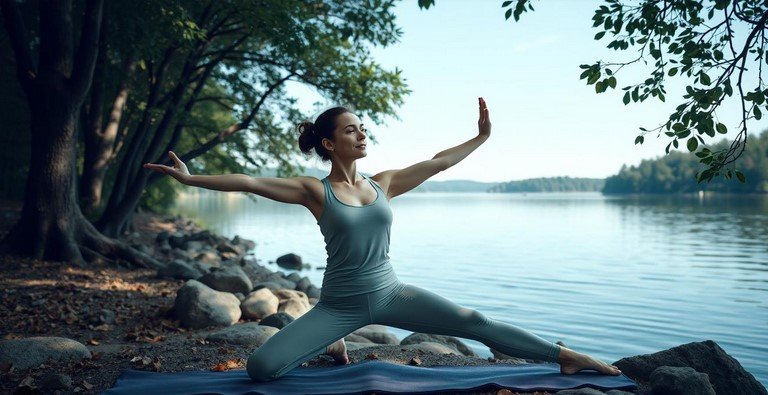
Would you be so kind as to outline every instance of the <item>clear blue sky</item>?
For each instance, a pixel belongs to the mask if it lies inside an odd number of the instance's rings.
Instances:
[[[439,0],[428,10],[420,10],[416,0],[404,0],[396,7],[397,22],[404,33],[399,43],[372,51],[373,58],[387,69],[400,68],[412,93],[398,111],[401,120],[388,119],[385,125],[373,125],[369,119],[362,119],[380,143],[368,146],[368,156],[358,161],[358,171],[369,173],[406,166],[432,157],[440,151],[462,143],[477,134],[477,96],[483,96],[488,103],[493,129],[489,140],[460,163],[434,176],[431,180],[466,179],[491,182],[558,176],[585,177],[604,177],[617,173],[622,164],[636,165],[643,159],[661,156],[668,141],[665,135],[647,134],[644,145],[633,145],[640,126],[651,129],[664,122],[682,100],[683,80],[667,79],[665,104],[655,98],[623,106],[621,87],[643,81],[653,68],[653,61],[626,66],[617,76],[617,88],[597,95],[593,86],[580,79],[579,65],[598,61],[627,61],[637,56],[636,52],[607,50],[610,34],[599,41],[592,39],[599,30],[592,27],[594,9],[603,2],[580,0],[534,2],[535,11],[523,14],[520,22],[506,21],[500,0]],[[740,116],[738,101],[730,100],[716,114],[729,128],[728,139],[733,138]],[[314,101],[325,101],[313,91],[293,85],[289,91],[299,97],[299,105],[308,112]],[[765,119],[748,125],[753,136],[766,127]],[[309,160],[305,165],[329,169],[318,160]],[[708,143],[715,141],[704,135]]]

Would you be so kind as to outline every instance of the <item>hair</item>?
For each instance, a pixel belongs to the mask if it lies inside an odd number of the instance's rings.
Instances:
[[[313,148],[323,161],[330,161],[331,157],[329,153],[321,143],[324,138],[334,140],[333,133],[337,126],[336,121],[337,116],[346,113],[352,113],[351,108],[344,106],[338,106],[329,109],[321,113],[316,119],[314,123],[310,121],[305,121],[300,123],[297,128],[300,134],[298,140],[300,150],[308,155]]]

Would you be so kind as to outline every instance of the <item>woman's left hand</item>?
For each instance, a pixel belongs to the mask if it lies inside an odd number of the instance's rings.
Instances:
[[[479,117],[478,124],[479,136],[487,138],[490,136],[491,128],[491,123],[489,117],[489,112],[484,99],[481,97],[477,100],[479,100]]]

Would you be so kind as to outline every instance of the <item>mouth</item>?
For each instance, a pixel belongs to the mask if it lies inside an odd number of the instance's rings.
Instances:
[[[356,148],[360,149],[364,149],[366,148],[366,144],[361,144],[363,145],[356,146]]]

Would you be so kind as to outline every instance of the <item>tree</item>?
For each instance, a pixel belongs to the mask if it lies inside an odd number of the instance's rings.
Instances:
[[[82,18],[78,45],[74,45],[74,25],[81,10],[74,8],[71,0],[39,1],[39,40],[37,60],[33,55],[33,49],[18,3],[12,0],[1,0],[0,7],[16,60],[16,76],[26,96],[30,112],[31,150],[30,168],[27,177],[25,199],[20,219],[0,243],[0,252],[23,255],[38,259],[81,261],[103,259],[125,259],[144,266],[161,266],[160,262],[127,246],[123,243],[103,236],[85,218],[77,205],[75,188],[76,120],[86,94],[90,87],[97,56],[103,4],[103,0],[88,0]]]
[[[287,95],[284,84],[292,80],[313,88],[330,100],[356,104],[357,112],[379,124],[384,116],[392,114],[408,92],[399,70],[384,70],[369,57],[368,45],[389,45],[401,35],[391,12],[393,1],[375,0],[363,6],[354,2],[302,0],[268,0],[257,2],[242,0],[200,2],[188,0],[110,2],[103,6],[101,1],[41,1],[38,16],[16,0],[0,0],[5,27],[13,44],[18,79],[29,99],[32,139],[32,154],[22,217],[0,243],[0,252],[31,256],[35,258],[72,261],[119,260],[143,266],[161,266],[158,262],[114,239],[122,235],[145,190],[161,176],[140,166],[146,162],[165,162],[167,150],[177,150],[193,170],[210,165],[241,167],[240,161],[258,167],[275,160],[289,173],[293,170],[292,157],[298,156],[294,124],[306,116],[296,108],[296,99]],[[84,144],[80,188],[82,208],[95,216],[103,208],[101,215],[92,226],[78,206],[76,187],[76,134],[78,120]],[[81,41],[76,62],[66,58],[78,29]],[[82,24],[77,25],[80,8],[86,8]],[[35,50],[40,61],[37,68],[33,62]]]
[[[717,175],[730,179],[735,175],[742,184],[746,180],[743,173],[735,169],[734,163],[745,150],[747,139],[747,119],[761,120],[763,109],[768,110],[768,90],[762,81],[762,64],[768,62],[768,54],[765,50],[768,15],[768,4],[759,0],[717,0],[701,1],[679,0],[644,0],[638,3],[619,0],[607,0],[595,10],[593,26],[600,31],[593,37],[598,41],[609,34],[614,39],[606,46],[615,50],[637,49],[639,56],[628,62],[599,62],[581,65],[580,79],[586,79],[587,85],[594,85],[597,94],[617,87],[617,76],[623,67],[651,57],[654,62],[654,68],[647,79],[637,84],[624,87],[623,103],[641,102],[652,96],[665,101],[664,80],[670,76],[687,80],[685,99],[663,124],[651,129],[640,127],[641,133],[635,138],[635,144],[643,144],[645,134],[657,132],[657,138],[662,132],[671,139],[666,148],[667,155],[672,146],[678,149],[679,141],[685,141],[686,148],[695,154],[707,168],[696,174],[697,182],[710,181]],[[716,133],[725,134],[728,130],[726,125],[718,121],[715,112],[725,98],[735,96],[741,103],[741,121],[738,126],[738,134],[729,147],[716,150],[707,149],[703,136],[715,137]],[[519,20],[522,13],[535,10],[530,0],[509,0],[502,3],[506,19]],[[744,80],[747,64],[758,69],[756,81]],[[748,33],[741,41],[734,38],[735,25],[745,26]],[[434,4],[434,0],[418,0],[419,7],[427,9]]]

